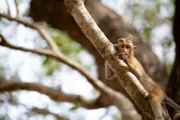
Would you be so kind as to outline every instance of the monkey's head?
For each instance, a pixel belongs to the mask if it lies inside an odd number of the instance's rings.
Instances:
[[[133,44],[133,39],[132,35],[128,35],[130,36],[126,38],[119,38],[118,40],[118,44],[117,48],[119,53],[123,53],[128,57],[129,57],[134,54],[135,45],[134,47]]]

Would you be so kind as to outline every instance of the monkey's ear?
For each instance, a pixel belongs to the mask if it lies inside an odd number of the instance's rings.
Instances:
[[[133,41],[133,37],[130,33],[129,36],[128,35],[127,40]]]
[[[137,47],[138,46],[133,46],[133,50],[135,50]]]

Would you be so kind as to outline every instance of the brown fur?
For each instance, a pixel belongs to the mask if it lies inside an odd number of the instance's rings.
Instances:
[[[118,39],[118,44],[116,44],[114,45],[118,52],[119,57],[126,63],[130,71],[138,78],[140,82],[143,86],[149,93],[149,95],[147,98],[150,104],[150,106],[146,106],[152,108],[154,115],[154,119],[157,120],[171,120],[171,118],[170,118],[165,105],[164,102],[166,102],[173,107],[178,110],[180,110],[180,106],[178,105],[173,101],[169,98],[167,98],[165,94],[161,89],[156,82],[155,82],[149,77],[140,63],[136,58],[134,55],[134,51],[135,47],[133,45],[133,40],[132,36],[127,37],[129,38],[122,38]],[[112,71],[108,73],[106,73],[106,78],[108,79],[112,79],[116,77]],[[145,113],[144,115],[143,113],[142,118],[144,120],[148,119],[148,117]],[[148,111],[151,108],[145,108],[143,109]],[[110,68],[105,68],[110,70]],[[105,71],[108,72],[108,70]],[[144,112],[146,112],[145,110]]]

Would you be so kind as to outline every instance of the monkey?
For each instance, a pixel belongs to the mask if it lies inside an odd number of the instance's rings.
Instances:
[[[140,63],[136,58],[134,55],[134,49],[137,47],[133,45],[133,39],[131,35],[130,36],[126,38],[122,38],[118,39],[118,43],[113,45],[117,51],[118,57],[126,63],[129,70],[135,75],[142,85],[147,91],[149,94],[147,98],[149,102],[154,114],[155,120],[164,120],[165,117],[165,120],[171,120],[171,119],[167,111],[166,107],[164,103],[166,103],[177,110],[180,111],[180,106],[173,101],[173,100],[166,96],[166,95],[161,89],[156,82],[151,79],[145,71],[141,64]],[[115,78],[117,78],[116,77],[112,71],[108,66],[106,62],[105,64],[105,75],[106,79],[111,80]],[[142,117],[143,119],[143,116]]]
[[[112,70],[109,68],[109,66],[108,66],[107,62],[105,61],[105,77],[107,80],[112,80],[116,78],[115,74],[112,72]],[[119,44],[113,44],[117,51],[118,51],[118,53],[121,53],[121,52],[119,52],[119,51],[122,51],[122,50],[120,50],[120,48],[118,47]],[[136,46],[131,45],[127,47],[131,47],[132,46],[132,49],[134,50],[134,49],[136,49]],[[130,53],[133,53],[133,51],[132,52],[130,51]],[[121,38],[120,39],[118,39],[118,41],[121,39]],[[124,51],[126,48],[124,48]],[[118,49],[119,48],[119,50]],[[130,36],[129,36],[130,37]],[[123,39],[123,38],[122,38]],[[118,42],[119,43],[119,42]],[[127,53],[126,53],[127,54]],[[120,55],[120,54],[119,54]]]

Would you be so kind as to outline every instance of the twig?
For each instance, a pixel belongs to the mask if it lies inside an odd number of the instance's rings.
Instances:
[[[107,114],[108,116],[109,108],[107,108],[105,112],[99,119],[99,120],[103,120],[104,119]]]
[[[0,40],[0,45],[7,47],[12,49],[19,50],[27,52],[36,53],[34,54],[44,55],[50,57],[54,57],[52,58],[60,59],[55,55],[54,55],[52,51],[43,49],[33,49],[22,47],[17,46],[12,44],[8,42],[6,38],[1,34],[0,33],[1,42]]]
[[[69,120],[69,119],[63,116],[61,116],[57,114],[51,112],[46,109],[36,108],[38,107],[34,107],[30,109],[32,112],[38,113],[44,115],[49,115],[50,114],[56,117],[57,119],[58,120]]]
[[[21,18],[21,15],[19,9],[19,0],[15,0],[15,4],[16,12],[17,15],[16,16],[17,18]]]
[[[69,120],[67,117],[63,116],[61,116],[46,109],[35,107],[30,108],[25,105],[26,104],[19,103],[17,104],[21,105],[32,112],[44,115],[49,115],[50,114],[57,118],[59,120]]]
[[[5,14],[1,13],[0,12],[0,16],[7,19],[11,21],[15,21],[26,26],[31,28],[37,30],[41,36],[53,50],[54,51],[59,53],[59,49],[56,44],[51,37],[47,34],[45,30],[41,28],[38,24],[32,23],[30,23],[18,18],[14,18]]]
[[[54,116],[59,120],[70,120],[64,116],[61,116],[55,113],[49,111],[49,110],[36,107],[31,107],[31,108],[26,106],[25,104],[20,103],[15,100],[13,100],[13,104],[11,100],[10,104],[15,105],[20,105],[24,107],[32,112],[41,114],[45,115],[49,115],[50,114]],[[5,102],[7,101],[0,99],[0,101],[4,103]]]
[[[10,6],[8,0],[4,0],[6,1],[7,9],[8,13],[7,13],[10,17],[11,15]]]

